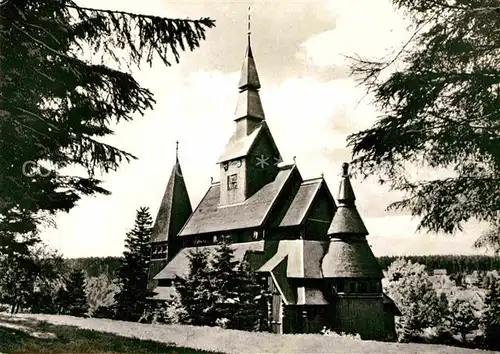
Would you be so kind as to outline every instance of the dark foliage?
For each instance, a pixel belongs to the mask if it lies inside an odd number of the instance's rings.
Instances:
[[[214,26],[214,22],[207,18],[196,20],[184,20],[81,7],[71,0],[6,0],[0,8],[0,64],[2,75],[0,86],[0,200],[0,231],[23,233],[34,231],[42,222],[52,222],[51,216],[57,212],[71,210],[82,196],[109,193],[95,176],[97,171],[106,172],[116,170],[121,162],[136,158],[130,154],[103,142],[103,138],[113,133],[114,123],[128,121],[150,109],[155,102],[151,91],[140,86],[130,73],[132,66],[139,66],[144,62],[151,65],[154,58],[158,58],[166,65],[179,61],[180,50],[194,50],[205,37],[205,30]],[[64,168],[72,166],[84,173],[67,175]]]
[[[175,280],[175,287],[180,296],[180,301],[187,314],[186,323],[194,325],[214,325],[216,320],[216,312],[217,298],[215,295],[215,288],[212,282],[211,269],[208,259],[208,255],[205,251],[199,250],[196,252],[191,252],[189,255],[190,266],[189,267],[189,275],[186,277],[177,277]]]
[[[500,340],[499,342],[500,334],[500,281],[491,284],[485,301],[487,308],[483,318],[484,331],[485,335],[485,343],[489,349],[500,350]]]
[[[190,253],[190,274],[185,278],[176,278],[175,286],[180,296],[180,302],[187,314],[186,319],[188,323],[195,325],[220,325],[227,328],[253,331],[267,329],[267,304],[269,297],[266,286],[251,268],[246,261],[239,262],[234,260],[233,251],[225,241],[217,249],[210,262],[207,253],[202,251]]]
[[[414,34],[406,45],[391,60],[371,61],[358,57],[353,64],[353,72],[365,84],[383,113],[372,128],[352,135],[347,140],[353,151],[354,165],[364,176],[379,175],[381,184],[387,182],[391,188],[405,192],[404,199],[392,204],[389,208],[406,210],[421,217],[420,228],[451,233],[461,228],[470,218],[489,222],[493,228],[478,241],[479,246],[489,245],[500,251],[500,119],[500,7],[497,0],[394,0],[394,4],[404,12],[413,24]],[[438,179],[422,180],[412,172],[426,167],[432,169],[445,169],[450,172],[448,176]],[[388,77],[380,74],[385,69],[395,69]]]
[[[62,258],[55,252],[44,245],[36,234],[16,235],[0,232],[0,302],[11,305],[11,311],[15,313],[22,309],[28,309],[33,308],[45,312],[51,312],[53,304],[46,301],[53,298],[62,280],[60,276],[63,266]]]
[[[127,233],[125,241],[125,249],[119,270],[119,274],[118,278],[121,288],[120,292],[115,295],[116,305],[116,315],[118,319],[133,321],[138,321],[142,315],[145,309],[147,298],[151,294],[148,290],[148,276],[150,253],[150,242],[153,220],[147,207],[141,207],[137,212],[135,223],[133,229]]]
[[[60,307],[60,313],[79,317],[85,316],[88,312],[88,307],[85,289],[85,276],[83,271],[79,269],[74,269],[70,274],[69,279],[66,281],[65,288],[61,288],[58,293],[58,303]]]
[[[469,274],[476,270],[479,271],[500,270],[500,257],[494,257],[478,255],[430,255],[426,256],[387,256],[377,257],[382,269],[387,269],[389,265],[399,258],[403,258],[414,263],[424,264],[428,271],[432,271],[436,269],[446,269],[449,275],[453,275],[461,273]]]

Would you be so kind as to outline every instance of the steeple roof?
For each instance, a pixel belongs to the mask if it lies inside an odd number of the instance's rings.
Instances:
[[[348,168],[348,163],[343,163],[343,172],[338,194],[338,208],[335,213],[328,232],[330,239],[328,250],[322,261],[322,270],[324,278],[372,278],[379,279],[384,276],[377,261],[366,239],[368,232],[355,206],[355,197],[349,177]]]
[[[235,120],[249,117],[255,120],[260,121],[265,119],[264,113],[258,91],[261,86],[256,66],[251,47],[250,30],[250,15],[249,13],[248,22],[248,33],[246,54],[242,66],[240,80],[238,85],[239,89],[239,94],[237,106],[235,112]]]
[[[355,206],[355,197],[350,180],[348,172],[348,163],[343,163],[343,173],[339,188],[338,197],[338,209],[335,214],[327,234],[331,237],[335,237],[337,235],[350,235],[365,236],[369,234]]]
[[[250,36],[249,34],[248,39],[246,53],[243,63],[241,71],[240,81],[238,86],[241,91],[248,89],[252,89],[257,90],[261,88],[260,82],[256,66],[251,47]]]
[[[170,175],[152,231],[151,242],[165,242],[176,236],[184,224],[192,213],[192,209],[189,197],[183,176],[178,154],[178,142],[176,148],[176,160]]]

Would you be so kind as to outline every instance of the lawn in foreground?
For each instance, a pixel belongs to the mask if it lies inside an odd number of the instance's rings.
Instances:
[[[117,353],[135,353],[139,354],[146,353],[172,353],[184,354],[213,353],[209,352],[187,348],[176,347],[175,344],[163,343],[126,337],[90,330],[79,329],[71,326],[54,325],[43,322],[34,322],[28,323],[24,322],[23,325],[29,327],[38,332],[55,334],[57,338],[37,338],[23,331],[15,329],[2,327],[0,322],[0,353]]]

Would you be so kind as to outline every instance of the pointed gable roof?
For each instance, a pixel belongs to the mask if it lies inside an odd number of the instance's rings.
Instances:
[[[335,211],[336,209],[336,204],[323,177],[306,180],[302,182],[289,207],[284,217],[279,224],[280,227],[284,227],[300,225],[304,223],[315,201],[320,195],[322,191],[331,202]]]
[[[183,176],[178,156],[176,156],[176,161],[171,173],[152,231],[151,242],[165,242],[170,238],[175,236],[192,213],[192,209],[189,197]]]

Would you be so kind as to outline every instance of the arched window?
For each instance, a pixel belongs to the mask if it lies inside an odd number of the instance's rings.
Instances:
[[[259,238],[259,232],[258,230],[254,230],[253,233],[253,240],[258,240]]]

